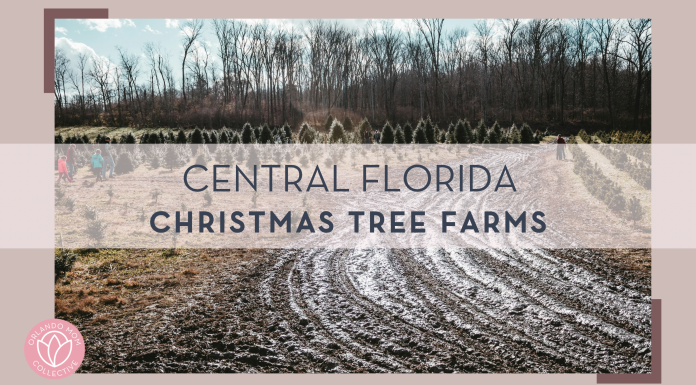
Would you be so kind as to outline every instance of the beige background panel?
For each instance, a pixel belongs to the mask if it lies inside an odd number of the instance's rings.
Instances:
[[[694,103],[695,82],[693,68],[696,52],[691,50],[693,5],[682,1],[621,1],[591,0],[575,3],[560,3],[556,1],[498,1],[494,3],[467,3],[448,1],[406,1],[377,3],[369,0],[358,0],[333,7],[322,1],[266,1],[246,4],[201,0],[193,4],[184,1],[154,2],[123,0],[118,2],[100,1],[45,1],[11,2],[3,25],[13,34],[3,44],[9,59],[0,61],[4,92],[0,93],[0,110],[4,118],[0,134],[0,143],[53,143],[53,95],[42,93],[43,11],[44,7],[109,7],[111,17],[145,18],[204,17],[306,18],[317,17],[383,17],[396,18],[445,16],[449,18],[507,17],[652,17],[656,26],[653,86],[653,143],[696,143],[696,130],[689,126]],[[0,355],[3,382],[30,384],[47,382],[31,372],[22,355],[22,343],[31,325],[53,316],[52,249],[14,250],[0,249],[4,274],[0,284],[3,308],[1,327],[5,339]],[[692,307],[693,273],[696,269],[695,250],[653,250],[653,297],[663,299],[663,384],[682,384],[691,381],[694,339],[693,320],[696,315]],[[188,384],[192,381],[223,383],[324,383],[328,380],[338,384],[367,383],[419,383],[435,380],[442,383],[533,384],[595,384],[597,376],[588,374],[576,375],[321,375],[163,375],[159,377],[132,374],[126,377],[117,375],[73,375],[62,383],[88,383],[121,384],[125,379],[132,383],[153,383],[153,379],[172,384]],[[7,178],[0,193],[5,211],[10,204],[31,210],[37,199],[52,200],[52,192],[36,174],[19,172],[6,174],[11,168],[20,168],[27,158],[11,159],[4,154],[3,163]],[[678,184],[675,180],[654,190],[655,210],[669,206],[682,210],[691,205],[689,190],[675,191],[673,187]],[[668,231],[677,214],[660,216],[653,213],[653,232]],[[53,223],[53,211],[39,212],[34,220]],[[39,245],[47,241],[45,232],[34,236]],[[656,180],[661,184],[658,173],[665,171],[655,160]],[[14,234],[3,231],[0,235],[4,240]],[[7,185],[15,185],[16,192],[8,190]],[[680,237],[694,237],[689,233],[680,233]],[[691,165],[685,157],[682,165]]]

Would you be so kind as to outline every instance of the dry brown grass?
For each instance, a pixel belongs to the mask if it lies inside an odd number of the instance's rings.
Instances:
[[[120,305],[124,302],[122,298],[117,295],[112,294],[110,295],[104,295],[100,297],[100,301],[102,304],[109,305]]]
[[[86,289],[85,288],[81,288],[77,293],[79,297],[83,297],[87,295],[95,294],[97,291],[94,287],[90,287]]]
[[[55,283],[55,316],[79,324],[84,322],[99,323],[113,322],[121,318],[136,314],[144,308],[155,303],[164,306],[171,306],[174,291],[196,283],[207,276],[210,270],[236,264],[240,260],[251,259],[263,251],[259,250],[191,249],[181,249],[175,254],[166,249],[77,249],[78,258],[69,279],[61,279]]]
[[[55,299],[55,312],[56,316],[88,317],[94,315],[95,311],[92,306],[98,301],[94,296],[90,296],[83,299],[76,303],[72,303],[59,299]]]

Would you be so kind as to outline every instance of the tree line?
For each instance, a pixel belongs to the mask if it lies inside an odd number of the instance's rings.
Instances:
[[[362,28],[351,28],[338,21],[313,20],[288,27],[249,23],[243,20],[189,20],[180,25],[180,52],[172,55],[151,42],[135,53],[119,46],[117,59],[79,55],[73,64],[59,48],[55,56],[55,126],[76,126],[80,125],[148,127],[240,127],[246,123],[279,127],[288,122],[296,128],[304,121],[323,122],[328,115],[359,120],[366,118],[375,123],[417,121],[428,117],[443,126],[461,116],[491,125],[495,120],[507,126],[524,122],[534,125],[598,124],[610,130],[650,131],[651,105],[651,19],[533,19],[479,20],[471,31],[460,28],[444,30],[445,19],[416,19],[405,29],[396,28],[392,21],[370,21]],[[203,43],[204,32],[214,36],[216,46]]]

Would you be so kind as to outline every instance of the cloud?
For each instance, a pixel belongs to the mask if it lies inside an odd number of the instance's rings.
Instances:
[[[373,19],[369,20],[361,19],[356,19],[352,27],[354,28],[361,29],[365,28],[370,22],[374,28],[377,34],[384,34],[387,28],[391,28],[393,33],[397,33],[401,32],[405,33],[412,32],[417,32],[417,27],[415,23],[412,19]]]
[[[178,28],[179,26],[179,21],[175,19],[165,19],[166,24],[166,28]]]
[[[405,32],[411,32],[416,30],[416,27],[412,20],[408,19],[394,19],[393,22],[393,26],[395,30]]]
[[[144,32],[150,32],[154,34],[161,34],[163,33],[157,30],[152,29],[149,25],[146,25],[145,29],[141,30]]]
[[[294,27],[292,26],[300,24],[296,20],[290,19],[228,19],[238,21],[245,23],[250,26],[254,26],[262,24],[266,24],[269,26],[280,30],[289,31]]]
[[[186,36],[191,36],[191,35],[193,31],[192,27],[186,26],[179,31],[179,35]]]
[[[80,54],[86,54],[88,57],[97,56],[96,52],[90,47],[83,43],[73,41],[72,39],[65,37],[56,37],[55,40],[55,48],[63,50],[68,58],[76,57]]]
[[[85,25],[92,30],[96,30],[100,32],[106,32],[110,28],[118,29],[124,27],[136,27],[135,23],[129,19],[84,19],[78,21]]]
[[[55,40],[55,49],[63,51],[65,55],[70,61],[70,68],[77,71],[77,64],[79,59],[79,55],[82,54],[88,58],[88,66],[90,66],[93,59],[98,57],[108,62],[110,67],[115,67],[115,65],[106,57],[97,54],[95,50],[86,44],[80,42],[76,42],[69,38],[65,37],[57,37]]]
[[[209,64],[215,62],[216,57],[212,49],[213,45],[212,42],[206,40],[200,41],[196,40],[192,46],[190,54],[192,59],[197,55],[201,61],[205,60],[206,58],[205,50],[207,49],[208,53],[207,59]]]
[[[60,33],[64,34],[62,35],[67,35],[67,29],[63,27],[56,27],[55,30],[55,32]]]

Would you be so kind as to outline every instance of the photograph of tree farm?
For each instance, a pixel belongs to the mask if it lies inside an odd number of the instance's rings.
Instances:
[[[88,348],[80,372],[343,372],[647,373],[651,371],[651,249],[431,249],[285,249],[137,249],[77,248],[64,240],[80,236],[109,237],[113,221],[143,221],[167,191],[151,193],[152,202],[131,199],[123,180],[170,173],[178,178],[188,165],[217,161],[222,155],[201,144],[277,146],[298,163],[304,154],[294,151],[300,144],[325,143],[379,145],[466,145],[475,155],[482,145],[543,144],[548,167],[538,171],[560,188],[559,202],[580,213],[599,212],[611,223],[629,224],[631,238],[650,235],[651,175],[649,145],[651,141],[651,19],[438,19],[390,20],[66,19],[55,21],[55,66],[56,220],[85,220],[85,234],[56,234],[55,267],[55,315],[78,326]],[[171,168],[161,152],[120,149],[118,145],[175,144],[182,149]],[[597,188],[598,179],[612,185],[608,190]],[[437,155],[424,159],[425,164],[437,164]]]

